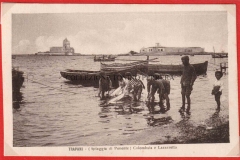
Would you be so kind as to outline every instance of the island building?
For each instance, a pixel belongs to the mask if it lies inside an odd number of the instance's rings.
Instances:
[[[198,47],[165,47],[158,44],[160,43],[156,43],[156,46],[151,47],[143,48],[140,49],[140,54],[149,55],[191,55],[204,53],[204,48]]]
[[[79,53],[75,53],[74,48],[72,47],[70,47],[70,42],[66,37],[63,41],[63,46],[61,47],[50,47],[50,51],[42,52],[35,53],[35,55],[80,55]]]

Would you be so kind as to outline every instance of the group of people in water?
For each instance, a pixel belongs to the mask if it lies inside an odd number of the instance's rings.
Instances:
[[[147,90],[148,94],[147,97],[149,103],[154,103],[155,99],[156,92],[159,96],[159,100],[160,112],[162,111],[164,112],[170,110],[170,100],[169,96],[170,92],[170,81],[165,79],[158,73],[153,73],[147,77]],[[181,79],[180,83],[181,87],[182,103],[181,109],[180,107],[179,112],[185,112],[190,115],[191,104],[191,100],[190,96],[193,89],[194,83],[197,77],[194,67],[189,63],[189,57],[184,55],[181,59],[184,67],[183,67]],[[118,77],[119,88],[113,92],[112,96],[119,96],[119,95],[132,97],[133,101],[139,101],[141,97],[142,91],[145,87],[143,83],[140,79],[135,78],[130,72],[127,72],[123,75],[119,74]],[[223,83],[221,80],[223,73],[220,71],[216,71],[215,74],[216,80],[214,83],[212,91],[212,95],[214,95],[217,106],[216,110],[220,112],[220,98],[222,93],[223,87]],[[108,95],[111,88],[112,83],[109,77],[102,72],[100,77],[99,84],[99,97],[104,98],[106,91]],[[185,107],[185,101],[187,98],[187,107]],[[164,103],[164,99],[166,102],[166,109]]]

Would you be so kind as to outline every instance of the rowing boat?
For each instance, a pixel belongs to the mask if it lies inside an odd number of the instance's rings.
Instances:
[[[168,74],[180,75],[182,74],[183,66],[184,65],[171,65],[155,64],[148,64],[147,68],[149,73],[150,72]],[[206,61],[202,63],[192,64],[195,69],[197,75],[207,74],[206,73],[207,71],[208,61]]]
[[[182,75],[183,65],[176,65],[168,64],[170,65],[158,64],[149,64],[148,61],[141,61],[139,62],[135,62],[123,64],[121,63],[105,64],[101,63],[101,70],[104,71],[116,71],[125,69],[132,70],[136,70],[146,74],[151,73],[159,73],[177,75]],[[204,61],[206,62],[200,63],[192,64],[195,69],[197,75],[199,75],[206,74],[208,65],[208,61]]]
[[[96,71],[78,70],[74,70],[68,69],[64,71],[62,71],[60,72],[61,76],[66,79],[73,83],[78,83],[83,85],[84,86],[91,86],[98,87],[99,83],[99,79],[101,78],[100,73],[101,71]],[[111,80],[114,88],[118,87],[118,83],[119,75],[120,73],[123,77],[126,72],[131,72],[133,76],[136,76],[137,74],[137,70],[125,68],[125,69],[114,71],[104,71],[107,77],[108,75]]]
[[[115,61],[115,57],[110,57],[112,58],[94,58],[94,62],[108,61]]]

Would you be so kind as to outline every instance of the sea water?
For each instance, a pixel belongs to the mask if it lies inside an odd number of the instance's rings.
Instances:
[[[171,87],[170,96],[171,110],[163,114],[150,112],[145,102],[147,94],[147,89],[143,90],[141,101],[137,103],[129,104],[130,102],[107,105],[97,97],[98,89],[90,86],[86,87],[79,84],[73,84],[61,77],[60,72],[66,69],[93,70],[100,70],[100,62],[94,62],[92,56],[17,56],[17,58],[12,60],[13,66],[24,72],[25,81],[21,90],[21,97],[17,107],[13,107],[13,146],[17,147],[24,146],[53,146],[102,145],[115,145],[126,144],[126,139],[132,139],[142,132],[150,131],[155,128],[151,124],[150,120],[168,120],[168,123],[163,123],[162,125],[175,124],[179,123],[183,118],[178,111],[181,106],[181,94],[180,77],[175,76],[170,79]],[[191,115],[188,120],[188,124],[195,126],[201,125],[207,119],[212,116],[216,108],[216,103],[211,93],[215,77],[214,73],[216,69],[220,69],[220,63],[229,61],[226,59],[214,59],[209,56],[190,56],[190,63],[201,63],[208,60],[208,68],[206,76],[198,76],[193,87],[191,98],[192,102],[191,111]],[[222,80],[224,83],[224,89],[221,97],[222,105],[220,116],[224,117],[228,120],[228,74],[224,74]],[[181,56],[161,56],[159,57],[150,57],[150,59],[155,58],[159,58],[152,63],[160,64],[181,64]],[[145,56],[140,57],[132,56],[126,57],[118,57],[118,59],[135,60],[146,60]],[[131,144],[141,145],[141,138],[136,141],[132,141]],[[116,60],[117,63],[130,63],[130,61]],[[141,77],[144,83],[146,88],[146,78]],[[163,127],[160,122],[156,127]],[[159,110],[159,106],[155,106],[156,111]]]

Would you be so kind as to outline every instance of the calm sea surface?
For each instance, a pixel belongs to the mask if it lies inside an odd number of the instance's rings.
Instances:
[[[67,69],[96,70],[100,69],[100,62],[93,62],[93,57],[87,56],[29,56],[18,56],[13,61],[13,66],[24,72],[25,81],[21,89],[22,97],[20,104],[20,108],[16,109],[13,108],[13,146],[61,146],[94,145],[122,145],[126,138],[130,138],[143,131],[150,130],[154,127],[149,124],[149,117],[159,118],[160,117],[171,117],[171,123],[177,123],[182,119],[178,111],[181,106],[181,98],[180,77],[175,77],[171,82],[171,91],[170,96],[171,110],[164,114],[150,114],[148,109],[145,103],[147,91],[143,91],[141,102],[135,104],[129,105],[129,103],[118,105],[106,105],[97,97],[98,89],[93,87],[82,87],[84,86],[68,83],[67,79],[61,78],[60,71]],[[191,96],[192,102],[191,116],[189,120],[192,124],[197,126],[213,114],[216,107],[216,103],[211,93],[212,86],[215,80],[214,71],[219,68],[219,62],[227,62],[227,59],[212,59],[211,56],[190,56],[190,63],[200,63],[205,61],[209,61],[207,76],[199,76],[195,82],[193,91]],[[224,82],[224,89],[222,97],[222,110],[220,114],[224,115],[228,115],[228,75],[224,75],[222,79]],[[181,56],[163,56],[158,58],[158,63],[171,64],[181,64]],[[119,57],[119,59],[145,59],[147,57],[132,57]],[[125,61],[118,60],[115,62],[126,63]],[[135,144],[141,144],[141,140],[135,142]],[[143,81],[146,87],[146,78]]]

